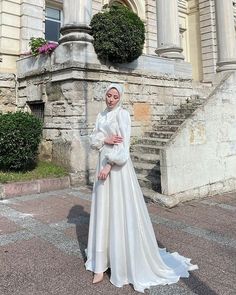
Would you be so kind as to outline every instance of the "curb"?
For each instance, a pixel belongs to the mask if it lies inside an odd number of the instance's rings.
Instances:
[[[8,183],[4,184],[0,184],[0,199],[8,199],[14,197],[25,195],[34,194],[44,193],[45,192],[57,190],[68,188],[70,188],[70,179],[69,175],[64,177],[54,178],[48,178],[29,181],[19,182]]]
[[[145,198],[146,199],[149,201],[156,203],[163,207],[171,208],[177,206],[180,202],[180,200],[175,196],[170,196],[159,193],[146,188],[142,188],[142,191]]]

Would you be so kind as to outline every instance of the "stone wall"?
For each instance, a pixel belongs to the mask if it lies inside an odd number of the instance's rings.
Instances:
[[[225,76],[220,84],[211,94],[204,105],[195,111],[192,117],[189,118],[171,141],[167,145],[165,149],[161,154],[161,174],[162,192],[167,195],[170,195],[182,201],[189,199],[231,191],[236,189],[236,112],[236,100],[235,96],[236,88],[236,72]]]
[[[21,3],[20,7],[21,11],[20,18],[20,53],[23,53],[29,51],[29,47],[28,43],[29,43],[31,37],[44,37],[45,25],[45,0],[21,0]]]
[[[199,20],[200,16],[198,0],[190,0],[192,1],[188,1],[188,7],[187,28],[187,32],[186,30],[187,38],[187,42],[188,61],[191,61],[192,66],[193,70],[193,79],[197,81],[202,81],[203,79],[202,55],[201,48],[200,26]]]
[[[102,9],[103,4],[101,0],[93,0],[92,3],[92,8],[93,14],[95,14],[101,11]]]
[[[97,113],[105,108],[104,92],[109,83],[114,82],[121,83],[125,89],[124,105],[130,112],[133,126],[132,137],[139,136],[154,123],[169,114],[173,113],[174,109],[193,95],[200,95],[206,98],[208,87],[197,83],[193,84],[191,80],[191,67],[185,62],[175,62],[161,59],[157,57],[146,60],[144,56],[139,60],[139,64],[135,62],[119,68],[105,65],[84,65],[77,62],[62,64],[54,64],[52,59],[43,60],[44,57],[31,57],[22,59],[18,63],[18,107],[22,109],[28,109],[27,103],[40,100],[45,103],[44,132],[44,140],[41,147],[41,156],[45,159],[54,161],[65,166],[71,171],[78,181],[88,181],[89,173],[95,169],[95,155],[89,152],[88,135],[93,129]],[[148,63],[153,66],[148,67]],[[149,72],[144,70],[148,68]]]
[[[16,78],[14,74],[10,74],[6,73],[8,74],[0,74],[0,113],[5,113],[9,111],[11,112],[16,110]]]
[[[0,73],[15,72],[16,58],[17,60],[20,50],[20,0],[14,1],[5,0],[1,0],[0,3]]]
[[[155,51],[157,48],[157,28],[156,9],[156,1],[154,0],[146,0],[145,10],[146,14],[145,26],[146,34],[146,53],[149,54],[155,55]]]
[[[214,0],[199,0],[200,25],[201,45],[202,66],[203,76],[203,81],[212,81],[216,72],[217,54],[217,49],[216,30],[215,9],[215,5]]]
[[[45,18],[44,14],[45,10],[45,0],[1,0],[0,7],[0,32],[1,30],[0,39],[0,73],[16,73],[16,61],[19,57],[20,54],[30,51],[28,44],[31,37],[44,37],[44,22]]]

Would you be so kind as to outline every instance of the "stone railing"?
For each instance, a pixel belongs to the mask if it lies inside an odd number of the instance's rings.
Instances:
[[[215,88],[206,101],[201,107],[194,112],[192,116],[185,121],[181,128],[161,152],[161,173],[162,193],[169,196],[176,198],[176,203],[195,198],[205,197],[209,195],[231,191],[236,189],[236,136],[235,113],[236,98],[235,97],[236,72],[226,73],[219,85]]]
[[[41,54],[37,56],[28,56],[20,58],[17,62],[17,75],[19,79],[29,76],[29,77],[34,75],[43,74],[43,73],[51,71],[51,59],[52,61],[51,55],[45,55]]]

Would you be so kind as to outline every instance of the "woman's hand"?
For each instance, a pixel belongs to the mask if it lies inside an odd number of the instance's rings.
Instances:
[[[123,137],[116,135],[110,135],[112,136],[107,136],[109,137],[105,138],[104,142],[107,144],[114,145],[114,144],[118,144],[123,142]]]
[[[112,166],[111,164],[106,164],[104,168],[99,172],[98,177],[99,180],[106,180],[107,177],[111,170]]]

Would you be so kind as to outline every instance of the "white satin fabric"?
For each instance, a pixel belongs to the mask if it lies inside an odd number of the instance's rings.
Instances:
[[[91,136],[91,146],[99,150],[99,158],[95,176],[92,199],[89,231],[88,246],[86,250],[87,260],[85,264],[86,269],[96,273],[103,272],[108,268],[112,269],[110,279],[111,283],[118,287],[131,283],[136,291],[143,292],[147,288],[154,285],[162,285],[176,283],[180,277],[189,277],[188,270],[198,269],[197,265],[192,265],[189,259],[179,255],[178,253],[169,253],[164,249],[159,249],[144,199],[129,155],[130,134],[131,124],[129,112],[119,107],[112,111],[106,110],[98,115],[95,129]],[[107,161],[111,161],[115,163],[108,177],[105,181],[97,180],[98,172],[106,165]],[[125,141],[121,144],[112,146],[104,144],[104,139],[108,136],[113,134],[122,135]]]

